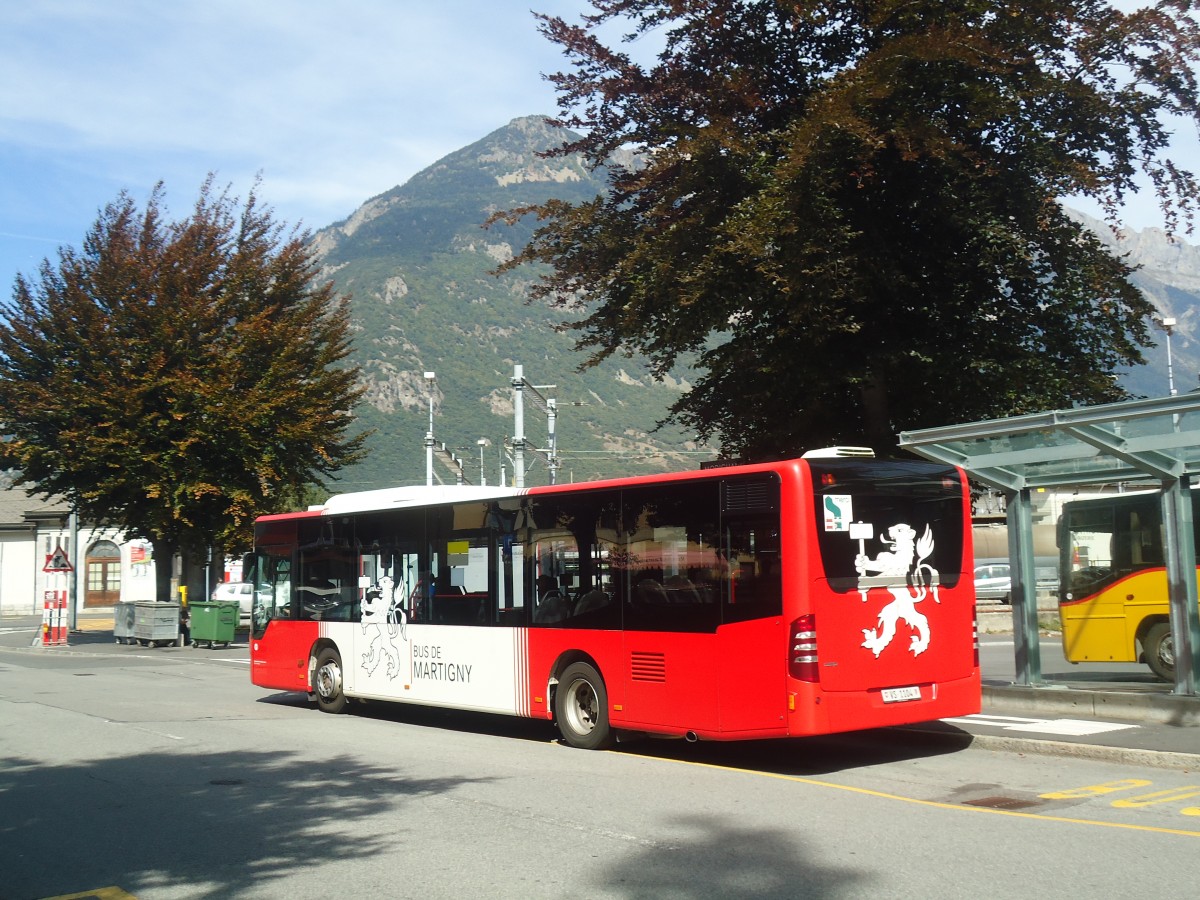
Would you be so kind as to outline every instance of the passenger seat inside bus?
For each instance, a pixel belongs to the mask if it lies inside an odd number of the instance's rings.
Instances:
[[[538,577],[536,584],[538,591],[538,605],[533,618],[534,624],[550,624],[563,621],[571,614],[570,606],[558,587],[557,581],[551,576],[542,575]]]
[[[580,615],[586,612],[606,606],[612,601],[608,594],[601,590],[595,589],[584,594],[577,602],[574,611],[574,615]]]
[[[656,607],[666,605],[670,603],[669,595],[663,585],[653,578],[645,578],[638,582],[635,588],[635,601],[643,605]]]

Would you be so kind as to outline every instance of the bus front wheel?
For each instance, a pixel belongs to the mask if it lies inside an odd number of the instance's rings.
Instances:
[[[602,749],[612,745],[613,737],[609,724],[607,690],[597,669],[586,663],[576,662],[567,667],[560,678],[555,697],[555,711],[558,728],[564,740],[571,746],[582,749]]]
[[[331,648],[326,648],[318,655],[313,678],[313,689],[319,709],[324,712],[336,714],[345,711],[348,701],[343,692],[342,666],[340,656],[337,651]]]
[[[1173,640],[1169,623],[1165,622],[1159,622],[1152,626],[1146,634],[1143,644],[1146,662],[1155,675],[1164,681],[1171,682],[1175,680],[1174,666],[1175,660],[1173,646]]]

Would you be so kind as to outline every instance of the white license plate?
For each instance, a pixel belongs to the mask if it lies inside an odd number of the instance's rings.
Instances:
[[[881,692],[883,702],[887,703],[898,702],[921,699],[921,692],[919,686],[884,689]]]

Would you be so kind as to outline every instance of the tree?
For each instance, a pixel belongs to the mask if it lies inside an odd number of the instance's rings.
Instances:
[[[44,259],[36,279],[17,277],[11,302],[0,306],[0,459],[19,470],[19,482],[68,499],[82,516],[119,526],[154,543],[159,600],[169,599],[171,565],[177,552],[196,553],[210,546],[246,546],[253,517],[294,503],[309,484],[359,458],[364,436],[347,436],[359,390],[356,369],[343,363],[350,350],[348,299],[335,296],[330,285],[314,286],[315,265],[304,234],[289,233],[252,194],[244,204],[214,186],[209,176],[189,217],[171,224],[164,219],[162,184],[152,192],[143,212],[126,193],[103,209],[79,250],[61,248],[56,265]]]
[[[671,408],[671,417],[734,454],[768,456],[841,441],[892,449],[901,430],[1122,398],[1112,373],[1141,361],[1151,306],[1129,282],[1130,269],[1064,211],[1059,198],[1080,193],[1099,199],[1113,217],[1141,171],[1149,177],[1171,227],[1192,222],[1198,182],[1165,156],[1175,120],[1198,118],[1195,66],[1200,39],[1191,0],[1168,0],[1128,15],[1095,0],[832,0],[593,0],[594,14],[577,25],[542,15],[542,32],[564,49],[571,70],[550,76],[559,91],[560,124],[581,133],[547,155],[581,154],[592,169],[609,168],[610,191],[586,203],[551,202],[506,212],[508,221],[533,213],[541,220],[531,242],[502,272],[533,261],[549,264],[532,294],[584,312],[573,323],[591,364],[618,352],[645,352],[658,375],[689,354],[697,361],[695,386]],[[649,67],[604,44],[598,35],[616,21],[625,25],[626,41],[660,40],[663,48]],[[618,165],[619,151],[634,151],[637,164]]]

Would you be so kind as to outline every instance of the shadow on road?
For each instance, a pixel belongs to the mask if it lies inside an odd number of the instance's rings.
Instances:
[[[318,768],[284,751],[276,753],[245,752],[220,755],[139,754],[62,766],[49,760],[0,758],[0,792],[6,812],[0,820],[0,866],[4,873],[0,897],[29,898],[76,891],[82,886],[118,885],[137,896],[142,890],[176,887],[192,898],[229,897],[244,893],[263,896],[272,881],[320,861],[361,859],[395,851],[395,835],[374,833],[355,824],[412,799],[454,791],[473,779],[412,779],[394,770],[365,765],[348,755],[332,755]]]
[[[946,724],[935,734],[888,728],[824,736],[747,741],[690,743],[681,738],[666,738],[623,734],[614,752],[785,775],[812,776],[957,752],[969,747],[973,738],[969,733]],[[456,733],[484,734],[539,743],[562,742],[556,727],[549,721],[404,704],[359,702],[351,705],[352,715],[411,726],[445,731],[451,736]],[[277,693],[259,701],[298,706],[312,706],[314,715],[321,715],[302,693]]]

